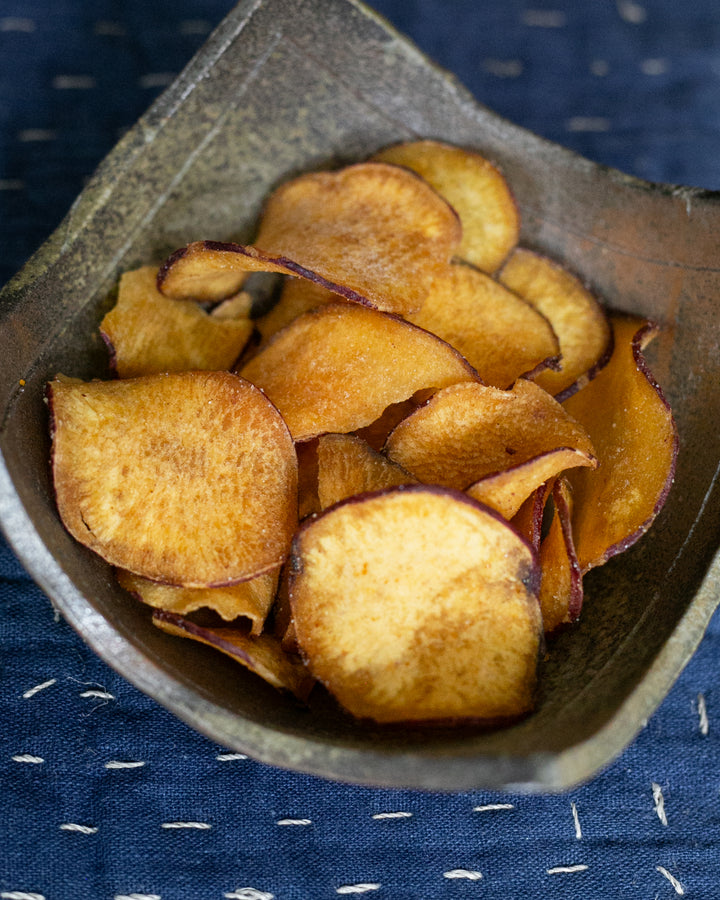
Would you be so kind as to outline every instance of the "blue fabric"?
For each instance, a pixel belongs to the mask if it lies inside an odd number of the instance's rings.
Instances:
[[[720,618],[716,616],[698,652],[647,727],[619,759],[593,781],[564,795],[527,797],[475,792],[454,795],[360,788],[281,771],[236,756],[198,735],[108,669],[55,613],[4,544],[0,545],[0,900],[99,900],[114,898],[308,900],[362,894],[384,900],[436,900],[462,898],[707,898],[720,898]],[[506,116],[601,162],[653,179],[720,188],[720,21],[716,0],[617,0],[616,4],[589,0],[382,0],[375,5],[442,65],[455,71],[482,101]],[[54,228],[96,165],[231,6],[227,0],[92,0],[0,0],[0,281],[6,280]]]

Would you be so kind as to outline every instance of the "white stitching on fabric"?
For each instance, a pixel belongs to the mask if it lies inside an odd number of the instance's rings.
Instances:
[[[299,819],[287,818],[276,821],[276,825],[281,826],[303,826],[311,824],[311,819]]]
[[[697,698],[697,708],[699,719],[699,728],[701,735],[706,736],[709,732],[709,723],[705,698],[703,693],[698,693]]]
[[[683,885],[666,869],[662,866],[656,866],[656,870],[668,880],[678,895],[684,895],[685,891]]]
[[[13,756],[12,760],[16,762],[25,763],[40,764],[45,762],[44,758],[36,756],[29,754],[19,754]]]
[[[261,891],[250,887],[236,889],[235,891],[223,894],[226,900],[274,900],[274,896],[273,893]]]
[[[89,835],[97,833],[99,829],[97,827],[89,826],[73,823],[64,823],[59,826],[60,830],[75,832]]]
[[[161,895],[151,894],[132,893],[130,894],[118,894],[114,896],[114,900],[161,900]]]
[[[89,690],[82,692],[79,696],[82,698],[92,698],[110,700],[116,700],[115,696],[108,692],[103,690]]]
[[[345,895],[366,893],[372,891],[379,890],[382,885],[378,883],[360,883],[352,885],[345,885],[337,888],[336,893]]]
[[[496,804],[490,804],[473,807],[473,811],[476,812],[497,811],[504,810],[511,810],[515,808],[513,804],[498,803]]]
[[[112,760],[105,763],[105,769],[131,769],[145,766],[145,761],[122,761]]]
[[[571,807],[573,818],[575,831],[575,835],[577,840],[582,840],[582,831],[580,823],[577,809],[576,804],[572,801]]]
[[[389,812],[373,814],[371,819],[378,820],[395,819],[399,819],[410,818],[413,814],[410,812],[400,811],[395,812]]]
[[[669,825],[665,811],[664,798],[661,787],[659,784],[652,782],[652,792],[654,805],[659,819],[664,826]]]
[[[54,685],[58,679],[52,678],[26,691],[22,695],[23,699],[28,699],[48,687]]]
[[[476,870],[459,869],[455,869],[443,873],[443,876],[448,879],[466,879],[476,881],[482,879],[482,873]]]
[[[0,897],[3,900],[45,900],[45,896],[41,894],[19,891],[4,891],[0,893]]]
[[[216,760],[221,762],[239,760],[245,760],[249,758],[246,754],[238,753],[224,753],[216,756]]]
[[[588,865],[582,864],[577,864],[579,865],[553,867],[546,870],[546,874],[550,875],[561,874],[570,874],[585,871],[589,868]]]
[[[208,823],[193,821],[178,821],[176,822],[168,822],[160,824],[162,829],[187,829],[208,830],[213,827]]]

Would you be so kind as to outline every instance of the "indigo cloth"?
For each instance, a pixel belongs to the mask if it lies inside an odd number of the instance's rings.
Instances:
[[[346,895],[392,900],[675,898],[720,899],[720,618],[716,615],[698,651],[661,707],[622,756],[588,784],[557,796],[518,796],[487,792],[444,794],[347,786],[271,768],[230,752],[194,732],[109,669],[80,641],[0,540],[0,900],[321,900]],[[720,189],[720,9],[714,0],[380,0],[374,6],[497,112],[593,159],[646,178]],[[57,225],[97,164],[182,67],[230,7],[230,0],[0,0],[0,283],[8,279]]]

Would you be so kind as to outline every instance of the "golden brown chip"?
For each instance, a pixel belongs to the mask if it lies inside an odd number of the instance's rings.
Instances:
[[[541,582],[539,596],[545,633],[552,632],[561,625],[576,621],[580,613],[583,599],[583,584],[572,537],[571,522],[572,499],[566,480],[560,477],[554,484],[552,493],[554,512],[548,531],[540,546]]]
[[[503,520],[458,492],[422,486],[411,486],[349,499],[302,525],[292,548],[291,604],[298,643],[310,669],[347,710],[356,716],[381,722],[503,718],[521,715],[532,707],[541,625],[536,593],[538,573],[532,548]]]
[[[404,315],[421,307],[437,272],[450,261],[461,240],[462,230],[456,214],[450,205],[422,179],[405,169],[375,161],[348,166],[336,172],[309,173],[283,184],[272,194],[267,202],[255,243],[267,255],[290,259],[318,275],[328,283],[338,284],[363,297],[376,308]]]
[[[295,444],[298,461],[298,511],[300,521],[309,515],[319,512],[321,508],[318,498],[318,440],[315,439]]]
[[[561,358],[560,371],[543,370],[532,378],[561,402],[593,378],[607,362],[612,348],[612,333],[605,313],[596,299],[575,276],[566,269],[545,257],[523,248],[516,248],[499,273],[500,281],[534,306],[548,319],[559,339]]]
[[[463,229],[463,239],[457,255],[490,274],[496,271],[518,241],[520,222],[518,209],[509,187],[501,172],[489,161],[476,152],[433,140],[423,140],[395,145],[385,149],[376,155],[376,159],[406,167],[416,172],[453,206],[459,215]]]
[[[240,629],[228,627],[204,627],[173,613],[156,610],[152,620],[157,627],[171,635],[189,638],[218,650],[244,666],[277,689],[288,691],[305,702],[315,682],[303,664],[284,651],[276,638],[268,634],[253,636]]]
[[[53,474],[59,513],[71,535],[114,565],[155,581],[188,587],[218,586],[243,581],[282,565],[297,523],[297,461],[291,437],[277,410],[257,388],[235,375],[223,372],[191,372],[160,375],[108,382],[52,382],[49,386],[53,435]]]
[[[419,312],[408,317],[410,321],[442,338],[458,350],[478,372],[484,383],[507,389],[519,376],[558,364],[559,344],[551,325],[538,310],[480,270],[466,264],[451,264],[436,278],[427,299]]]
[[[548,477],[547,467],[540,460],[548,454],[565,451],[554,460],[557,465],[595,465],[592,445],[584,429],[544,390],[531,382],[520,379],[509,392],[477,383],[458,384],[438,392],[427,403],[401,422],[389,436],[385,448],[388,456],[424,483],[442,485],[461,490],[474,486],[485,478],[498,477],[498,483],[517,510],[525,498]],[[519,470],[524,496],[520,496],[520,481],[509,484],[497,474]],[[534,473],[534,478],[522,477]]]
[[[281,412],[295,440],[300,442],[327,432],[348,433],[374,422],[390,404],[405,400],[421,388],[438,388],[461,381],[475,381],[478,377],[472,368],[455,350],[435,336],[395,316],[353,304],[333,303],[304,314],[280,332],[242,370],[241,374],[262,389]]]
[[[101,321],[100,330],[111,350],[113,367],[121,378],[165,372],[187,371],[192,369],[215,370],[229,369],[238,358],[253,330],[253,323],[249,320],[250,298],[244,294],[233,303],[234,316],[229,317],[227,309],[220,315],[209,314],[192,301],[172,300],[162,295],[156,288],[157,267],[147,266],[121,275],[117,303]]]
[[[239,584],[213,588],[186,588],[160,584],[138,576],[125,570],[118,570],[116,574],[119,585],[150,606],[183,616],[201,609],[213,610],[223,619],[229,622],[239,618],[249,619],[251,634],[260,634],[274,599],[278,580],[278,572],[267,573]]]
[[[318,307],[338,300],[338,295],[323,286],[304,278],[288,277],[284,282],[278,301],[266,314],[256,320],[256,324],[264,342],[268,341],[272,336],[302,314]]]
[[[418,483],[416,478],[375,450],[365,441],[355,435],[329,434],[319,438],[318,451],[318,493],[320,508],[324,509],[350,496],[397,486]]]
[[[657,327],[638,319],[613,316],[611,320],[615,339],[615,348],[610,362],[594,380],[564,403],[565,409],[582,423],[591,436],[600,464],[593,475],[573,475],[570,480],[574,491],[573,534],[580,566],[583,573],[629,547],[647,531],[662,507],[673,481],[678,447],[678,438],[671,410],[647,366],[642,351],[646,338]]]
[[[541,541],[543,520],[546,500],[552,488],[551,483],[545,483],[535,490],[523,503],[518,511],[512,518],[512,524],[521,536],[525,538],[534,549],[538,551]]]

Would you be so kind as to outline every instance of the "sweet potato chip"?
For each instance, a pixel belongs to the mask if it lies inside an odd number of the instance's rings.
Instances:
[[[612,333],[605,312],[595,298],[576,277],[563,267],[543,256],[522,248],[516,248],[499,273],[500,281],[534,306],[548,319],[559,339],[561,358],[561,371],[543,370],[532,378],[561,402],[593,378],[608,361],[612,348]]]
[[[472,485],[476,497],[483,487],[475,484],[491,476],[498,479],[499,492],[513,507],[511,516],[531,492],[559,469],[572,465],[589,466],[596,464],[591,443],[584,429],[544,390],[531,382],[520,379],[509,392],[476,383],[455,385],[438,392],[427,403],[401,422],[388,437],[385,450],[388,456],[423,482],[464,490]],[[553,464],[548,469],[546,456]],[[509,478],[498,476],[508,471]]]
[[[279,567],[285,558],[297,523],[297,461],[290,434],[276,409],[257,388],[235,375],[223,372],[191,372],[149,376],[118,381],[81,383],[57,380],[49,385],[53,438],[53,474],[59,513],[71,535],[115,566],[159,582],[189,587],[218,586],[243,581]]]
[[[503,718],[519,716],[532,708],[541,626],[536,593],[538,572],[533,551],[504,520],[457,492],[422,486],[411,486],[349,499],[302,525],[292,548],[290,597],[298,644],[313,675],[355,716],[381,722]]]
[[[376,162],[350,165],[338,171],[306,174],[283,184],[272,194],[267,202],[255,243],[268,255],[289,258],[329,282],[338,284],[363,297],[378,309],[404,314],[421,308],[437,272],[448,263],[459,245],[462,234],[460,223],[453,208],[422,179],[403,168]]]
[[[375,450],[365,441],[355,435],[329,434],[320,438],[318,445],[318,493],[320,508],[324,509],[350,496],[397,486],[418,483],[416,478]]]
[[[647,366],[642,350],[645,342],[656,326],[638,319],[613,316],[611,320],[615,339],[615,348],[610,362],[594,380],[564,403],[565,408],[587,428],[597,452],[600,464],[596,473],[571,476],[574,493],[573,532],[579,563],[583,573],[630,547],[647,531],[662,507],[673,481],[678,447],[678,438],[671,410]]]
[[[289,324],[299,316],[320,306],[338,300],[338,295],[326,288],[316,283],[303,278],[287,277],[284,282],[278,301],[268,312],[256,320],[256,325],[262,337],[263,342],[267,342],[273,335]]]
[[[117,303],[102,320],[99,329],[110,349],[113,367],[121,378],[165,372],[187,371],[192,369],[215,370],[230,369],[238,358],[253,330],[253,322],[249,319],[250,297],[244,294],[233,303],[234,316],[228,315],[228,306],[218,315],[209,314],[194,302],[173,300],[162,295],[156,288],[157,267],[148,266],[122,274],[120,281]]]
[[[458,350],[478,372],[485,383],[506,389],[520,376],[551,366],[558,366],[559,344],[551,325],[538,310],[480,270],[466,264],[450,264],[437,276],[421,310],[407,319],[442,338]]]
[[[552,632],[561,625],[576,621],[580,613],[583,599],[582,578],[574,546],[571,527],[572,498],[566,480],[560,477],[554,484],[552,493],[554,510],[548,532],[540,546],[541,582],[539,596],[545,633]]]
[[[528,542],[535,550],[539,550],[542,534],[542,529],[545,506],[550,486],[546,483],[535,490],[523,503],[517,512],[512,518],[512,525]]]
[[[304,702],[308,697],[314,682],[304,665],[284,651],[275,637],[269,634],[253,636],[238,628],[201,626],[179,615],[158,609],[153,615],[153,623],[159,628],[169,634],[194,640],[218,650],[241,664],[277,689],[288,691]]]
[[[116,574],[119,585],[149,606],[184,616],[201,609],[213,610],[223,619],[230,622],[241,617],[250,621],[250,634],[260,634],[274,600],[278,581],[278,571],[265,574],[238,584],[213,588],[186,588],[160,584],[138,576],[125,570],[118,570]]]
[[[438,388],[461,381],[475,381],[478,377],[472,368],[455,350],[435,336],[393,315],[351,304],[333,303],[304,314],[280,332],[242,370],[241,374],[262,389],[281,412],[295,440],[302,441],[327,432],[346,433],[363,427],[376,420],[389,405],[406,399],[423,387]]]
[[[463,229],[463,237],[457,255],[488,273],[495,272],[516,244],[519,236],[520,217],[514,198],[504,177],[494,165],[476,152],[433,140],[423,140],[399,144],[382,150],[375,158],[382,161],[407,167],[420,175],[448,201],[459,214]]]

